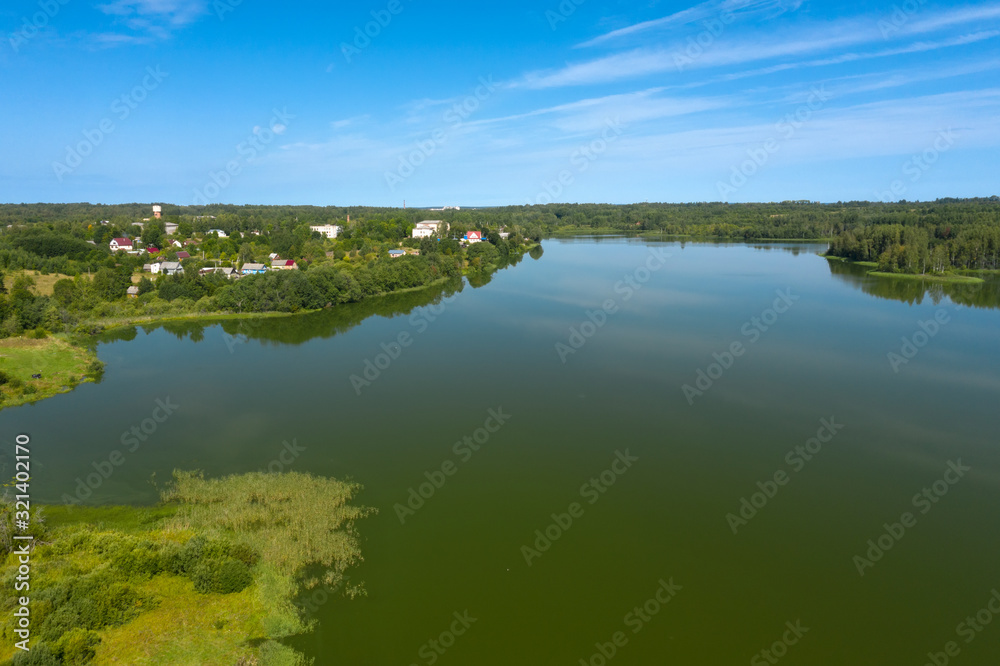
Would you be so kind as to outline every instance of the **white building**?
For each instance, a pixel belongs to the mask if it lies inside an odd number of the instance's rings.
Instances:
[[[342,227],[335,225],[331,225],[322,225],[310,226],[311,231],[318,232],[326,238],[331,239],[336,239],[342,230]]]
[[[206,233],[209,234],[216,233],[218,238],[223,239],[228,238],[228,236],[223,230],[217,229],[211,229]]]
[[[412,233],[412,238],[427,238],[440,236],[442,229],[446,231],[448,227],[442,220],[429,220],[417,223]]]

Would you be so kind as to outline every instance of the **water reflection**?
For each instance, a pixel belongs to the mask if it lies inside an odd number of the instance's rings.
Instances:
[[[957,304],[986,309],[1000,309],[1000,276],[983,275],[985,282],[977,284],[953,283],[943,283],[924,280],[904,278],[893,278],[867,275],[870,268],[852,263],[840,261],[828,261],[831,273],[837,279],[878,298],[905,302],[911,305],[920,305],[927,299],[936,306],[946,297]]]

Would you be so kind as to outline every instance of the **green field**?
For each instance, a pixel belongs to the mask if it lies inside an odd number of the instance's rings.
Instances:
[[[80,383],[95,381],[103,367],[95,353],[86,348],[73,345],[59,337],[36,339],[20,337],[0,340],[0,380],[4,381],[0,387],[0,409],[33,402],[61,393],[69,392]],[[41,374],[41,379],[31,379],[35,374]]]

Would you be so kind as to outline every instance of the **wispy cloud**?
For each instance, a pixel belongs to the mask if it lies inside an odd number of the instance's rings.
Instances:
[[[570,63],[559,69],[530,72],[512,83],[513,87],[540,89],[607,83],[684,69],[705,68],[802,57],[885,42],[876,20],[855,17],[777,34],[763,44],[757,36],[718,42],[707,48],[696,58],[684,57],[679,44],[671,48],[661,46],[638,48],[578,63]],[[922,41],[872,52],[840,53],[831,57],[800,62],[785,62],[765,68],[728,76],[730,80],[751,75],[762,75],[796,68],[839,64],[855,61],[959,46],[994,38],[996,30],[980,30],[974,33],[939,41]],[[981,24],[1000,17],[1000,4],[986,7],[948,11],[900,26],[894,37],[911,37],[947,27],[974,22]]]
[[[369,119],[371,115],[365,114],[334,121],[331,122],[331,127],[338,130],[346,128]]]
[[[594,46],[610,41],[654,30],[689,24],[694,22],[711,18],[718,18],[725,14],[739,15],[744,14],[759,14],[769,18],[775,17],[790,11],[796,11],[801,5],[803,0],[711,0],[664,17],[635,24],[609,32],[578,45],[579,48]]]
[[[166,39],[177,29],[188,25],[207,13],[208,0],[115,0],[109,3],[97,5],[97,9],[114,19],[114,25],[123,27],[127,32],[97,34],[99,40],[107,44],[126,43],[142,43],[154,39]]]

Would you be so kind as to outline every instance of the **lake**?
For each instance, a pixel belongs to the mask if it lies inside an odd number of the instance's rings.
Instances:
[[[319,590],[306,600],[319,629],[289,642],[324,664],[830,664],[915,665],[949,649],[955,664],[1000,664],[1000,621],[986,624],[1000,606],[1000,449],[997,438],[1000,391],[1000,298],[996,279],[977,287],[929,287],[915,280],[881,280],[817,256],[826,245],[685,243],[622,238],[549,239],[533,256],[474,284],[449,285],[294,318],[155,326],[109,336],[97,350],[107,366],[103,381],[30,406],[0,412],[4,433],[29,432],[34,446],[33,499],[57,503],[72,495],[91,503],[150,503],[173,469],[203,469],[208,476],[287,468],[355,480],[366,487],[356,500],[380,512],[358,524],[366,562],[349,573],[369,594],[353,600]],[[93,474],[116,448],[126,459],[106,480]]]

